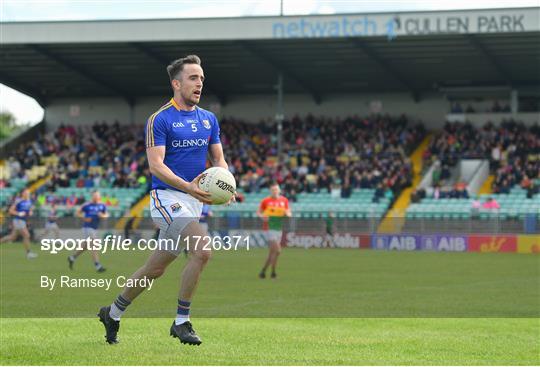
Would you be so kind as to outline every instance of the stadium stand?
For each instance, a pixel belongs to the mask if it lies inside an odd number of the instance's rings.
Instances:
[[[22,146],[8,161],[8,171],[5,175],[12,188],[3,192],[3,205],[8,205],[13,196],[30,181],[28,177],[36,179],[47,174],[47,178],[34,195],[38,216],[46,216],[51,203],[56,203],[59,216],[72,216],[76,207],[89,199],[93,190],[99,189],[102,194],[104,202],[108,205],[112,217],[118,218],[147,192],[147,180],[148,172],[143,141],[136,137],[137,131],[142,131],[142,126],[137,129],[127,129],[117,122],[111,124],[95,122],[92,126],[83,126],[76,129],[72,126],[61,126],[55,130],[41,136],[37,139]]]
[[[267,185],[274,180],[280,183],[284,194],[292,201],[292,210],[301,217],[308,218],[326,217],[331,211],[339,218],[381,218],[387,210],[395,196],[412,182],[412,167],[406,156],[423,138],[425,132],[422,123],[410,127],[405,116],[394,118],[387,116],[360,117],[356,116],[340,119],[308,115],[304,117],[296,116],[284,123],[285,159],[279,164],[275,142],[275,125],[263,123],[255,124],[228,118],[221,120],[222,140],[226,157],[230,160],[230,168],[238,183],[238,191],[241,196],[240,203],[228,207],[218,206],[213,209],[215,216],[239,215],[245,218],[253,218],[260,202],[268,194]],[[341,130],[345,132],[346,139],[336,139]],[[150,216],[146,208],[144,216]]]
[[[325,218],[331,214],[343,219],[382,219],[400,192],[412,184],[412,165],[407,155],[415,149],[425,136],[423,124],[411,126],[404,115],[393,119],[389,116],[353,117],[338,119],[309,115],[304,117],[296,116],[284,122],[284,158],[281,165],[277,156],[274,125],[263,122],[256,124],[226,117],[221,121],[223,146],[239,186],[240,200],[236,205],[214,207],[214,216],[223,217],[254,218],[259,201],[268,194],[267,186],[272,180],[280,183],[284,193],[292,202],[292,208],[299,218]],[[56,202],[60,216],[72,216],[76,206],[87,200],[94,189],[100,190],[113,218],[121,217],[148,192],[149,176],[142,139],[135,135],[143,126],[126,130],[117,122],[110,125],[102,122],[84,127],[61,126],[22,147],[4,166],[2,185],[9,184],[3,196],[3,205],[28,182],[28,173],[39,169],[42,174],[46,172],[51,176],[35,195],[39,215],[45,216],[50,203]],[[478,219],[523,220],[526,215],[537,215],[539,210],[538,175],[540,171],[538,126],[527,127],[512,120],[497,127],[489,123],[479,130],[469,124],[447,123],[442,131],[434,136],[424,153],[424,163],[440,161],[443,167],[454,167],[459,160],[466,158],[489,158],[494,171],[493,194],[483,194],[476,199],[468,198],[463,186],[459,189],[435,188],[436,197],[414,197],[406,212],[405,230],[415,227],[414,220],[465,220]],[[501,210],[482,209],[489,196],[501,205]],[[337,133],[343,131],[346,139],[337,140]],[[444,173],[437,184],[444,186]],[[148,218],[149,213],[146,207],[142,214]],[[476,212],[473,205],[476,201],[480,209]]]
[[[326,191],[331,192],[335,185],[344,191],[343,196],[347,198],[349,190],[362,188],[392,190],[395,194],[410,184],[412,172],[407,156],[421,140],[424,135],[424,125],[408,126],[407,117],[391,118],[387,116],[359,117],[357,116],[340,119],[308,115],[304,118],[296,117],[284,123],[284,151],[287,152],[282,164],[278,163],[275,141],[275,128],[260,123],[255,129],[252,124],[226,119],[222,121],[226,157],[231,157],[232,169],[241,188],[247,192],[257,191],[272,181],[276,181],[283,185],[284,191],[294,200],[294,196],[301,192]]]
[[[426,196],[426,192],[414,192],[413,202],[406,211],[407,220],[406,231],[413,231],[418,228],[420,219],[422,228],[428,222],[426,226],[440,230],[450,220],[466,220],[469,225],[477,231],[482,231],[482,221],[488,220],[507,221],[500,226],[519,231],[523,229],[522,223],[516,223],[512,226],[510,222],[531,217],[538,221],[540,217],[540,196],[537,191],[540,184],[540,131],[537,125],[528,127],[514,121],[508,121],[496,126],[489,122],[479,129],[469,124],[455,123],[447,123],[442,131],[434,137],[424,157],[428,161],[441,163],[434,172],[434,185],[433,194]],[[492,193],[481,193],[470,198],[463,183],[459,182],[454,185],[447,185],[446,180],[449,176],[447,172],[462,159],[477,158],[489,160],[495,179],[488,179],[492,184]],[[441,223],[440,219],[447,220]]]
[[[2,195],[0,195],[0,205],[5,206],[13,196],[17,194],[20,190],[26,186],[26,180],[15,178],[16,179],[6,180],[4,179],[0,180],[0,186],[2,191]]]

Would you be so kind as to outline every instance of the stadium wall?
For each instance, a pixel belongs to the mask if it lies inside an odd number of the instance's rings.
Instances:
[[[328,116],[339,116],[344,117],[352,114],[365,115],[375,111],[396,115],[404,113],[410,116],[421,120],[431,129],[438,129],[444,124],[451,104],[440,94],[423,94],[421,102],[414,102],[410,94],[400,93],[393,94],[350,94],[325,96],[322,104],[317,105],[309,95],[303,94],[296,94],[286,95],[284,99],[284,110],[286,116],[314,114]],[[138,100],[132,112],[126,101],[119,98],[108,98],[68,99],[56,100],[46,108],[45,114],[48,128],[53,128],[63,122],[71,124],[91,124],[95,121],[102,121],[113,122],[117,120],[123,123],[144,123],[151,114],[168,101],[169,95],[162,98],[152,97]],[[204,96],[201,107],[215,111],[219,117],[231,116],[249,121],[258,121],[276,116],[276,95],[249,95],[247,96],[232,96],[226,105],[220,106],[212,96]],[[481,125],[487,121],[496,119],[498,114],[483,117],[479,114],[477,119],[471,114],[472,119]],[[519,114],[518,118],[525,117],[525,122],[531,124],[539,120],[538,114]],[[381,102],[378,110],[377,101]],[[503,114],[507,117],[512,115]]]
[[[345,116],[353,114],[365,115],[371,113],[373,101],[382,101],[381,113],[388,113],[392,115],[406,113],[431,124],[441,125],[449,108],[448,102],[438,95],[426,96],[421,102],[415,103],[409,94],[392,94],[378,95],[374,94],[342,95],[333,95],[325,97],[323,104],[317,105],[309,95],[296,94],[285,96],[284,101],[285,116],[292,116],[296,114],[305,115],[309,113],[328,116]],[[56,100],[47,107],[45,113],[49,128],[57,126],[63,122],[71,124],[86,124],[104,120],[110,122],[117,120],[121,122],[131,122],[131,114],[129,105],[123,100],[119,98],[90,98],[88,99],[66,99]],[[264,118],[273,118],[276,112],[276,95],[253,95],[251,96],[234,96],[230,98],[227,104],[216,108],[217,100],[210,96],[204,97],[201,107],[215,111],[220,116],[232,116],[249,121],[258,121]],[[133,112],[134,123],[144,123],[151,114],[168,101],[169,95],[162,98],[146,98],[138,100]]]

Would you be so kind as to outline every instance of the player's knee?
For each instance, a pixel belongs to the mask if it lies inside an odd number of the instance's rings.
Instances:
[[[271,250],[274,254],[278,254],[279,255],[281,251],[281,247],[278,242],[271,244]]]
[[[195,252],[194,255],[195,257],[204,263],[207,263],[210,259],[212,255],[212,251],[209,249],[203,249],[205,250],[200,250]]]
[[[145,276],[151,279],[155,279],[160,277],[164,274],[165,270],[165,267],[159,266],[154,266],[150,267],[147,267]]]

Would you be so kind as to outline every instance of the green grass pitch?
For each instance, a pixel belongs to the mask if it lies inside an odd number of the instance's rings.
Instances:
[[[280,260],[279,278],[260,280],[256,276],[266,254],[265,250],[257,249],[215,253],[203,275],[193,306],[193,322],[204,343],[198,347],[185,346],[169,336],[168,330],[175,313],[179,274],[186,259],[181,258],[169,268],[165,276],[157,281],[153,288],[134,302],[122,320],[119,345],[109,346],[104,341],[102,326],[94,316],[99,306],[109,304],[120,289],[57,289],[50,291],[38,287],[40,275],[106,278],[128,275],[142,263],[148,254],[136,252],[106,254],[101,258],[110,271],[103,274],[94,273],[88,253],[79,258],[74,272],[67,270],[66,253],[51,255],[40,252],[38,260],[26,261],[20,243],[0,246],[1,281],[0,364],[91,365],[244,365],[248,364],[295,365],[467,364],[478,365],[495,364],[540,365],[540,257],[534,255],[416,252],[412,253],[327,249],[285,249]]]

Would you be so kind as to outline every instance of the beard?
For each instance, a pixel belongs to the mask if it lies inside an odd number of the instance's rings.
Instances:
[[[198,104],[200,101],[200,96],[197,100],[193,93],[188,93],[190,94],[181,94],[182,97],[186,104],[193,106],[198,105]]]

